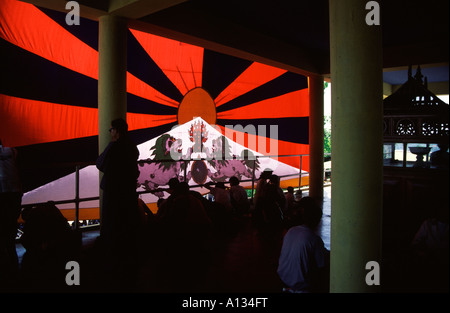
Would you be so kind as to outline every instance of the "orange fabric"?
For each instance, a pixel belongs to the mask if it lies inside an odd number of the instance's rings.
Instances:
[[[0,37],[28,51],[74,71],[98,80],[98,52],[70,33],[33,5],[15,0],[1,0],[0,9]],[[98,109],[59,104],[0,95],[0,112],[1,116],[0,135],[6,145],[15,146],[70,139],[98,134]],[[134,30],[130,30],[151,57],[183,94],[202,84],[203,48],[187,44]],[[304,89],[217,114],[217,118],[230,119],[301,117],[309,115],[308,89]],[[285,70],[254,62],[214,99],[217,107],[224,104],[282,75]],[[135,95],[169,106],[178,108],[179,104],[131,74],[127,72],[127,91]],[[130,130],[159,126],[177,121],[177,115],[154,115],[127,113]],[[278,154],[308,153],[308,145],[296,144],[278,140]],[[254,135],[246,135],[251,143]]]
[[[226,129],[225,127],[218,125],[223,135],[224,135],[229,139],[238,143],[239,144],[264,155],[288,155],[309,154],[309,145],[304,144],[300,144],[278,140],[260,136],[258,135],[241,132],[233,129]],[[277,160],[299,169],[300,163],[300,159],[299,155],[294,157],[278,157]],[[304,156],[302,160],[302,170],[309,171],[309,156]]]
[[[30,4],[12,0],[2,0],[0,7],[0,37],[24,49],[69,69],[98,80],[98,52],[70,33],[37,8]],[[159,103],[174,107],[178,107],[178,103],[159,92],[144,82],[127,72],[127,91],[143,98]]]
[[[147,33],[136,30],[129,29],[148,54],[159,67],[178,89],[184,95],[193,88],[201,86],[202,82],[203,53],[204,49],[199,47]]]
[[[230,101],[237,97],[242,95],[274,79],[288,71],[281,69],[266,65],[256,62],[254,62],[226,88],[216,97],[215,102],[217,107]]]
[[[273,98],[268,99],[231,110],[218,113],[217,119],[235,119],[237,120],[246,119],[250,116],[252,119],[265,118],[301,117],[305,117],[309,116],[309,105],[304,105],[309,103],[309,92],[307,88],[289,93]]]
[[[216,108],[213,100],[209,94],[202,88],[195,88],[187,93],[183,99],[178,109],[178,123],[183,124],[190,121],[194,118],[199,116],[203,119],[210,124],[216,124]]]
[[[92,78],[98,79],[98,52],[74,36],[37,8],[31,4],[13,0],[2,0],[0,7],[0,37],[26,50],[38,55],[55,63]]]
[[[134,130],[153,127],[159,126],[175,122],[177,122],[176,115],[155,115],[147,114],[131,113],[127,113],[127,122],[129,126],[129,131]]]
[[[0,133],[5,145],[12,146],[18,146],[70,139],[80,137],[90,136],[98,134],[98,118],[97,109],[56,104],[41,101],[18,98],[4,95],[0,95],[0,116],[2,116],[2,122],[0,125]]]
[[[90,108],[58,104],[34,100],[24,99],[0,94],[0,115],[2,118],[0,125],[0,136],[4,145],[11,146],[18,146],[49,142],[98,135],[98,110],[94,108]],[[169,123],[176,122],[176,115],[156,115],[132,113],[127,113],[127,119],[130,130],[160,126]]]
[[[292,179],[283,180],[280,182],[280,186],[282,189],[286,189],[291,186],[295,188],[300,187],[299,184],[299,178],[290,178]],[[301,179],[301,186],[308,186],[309,184],[309,175],[305,175],[304,173]]]
[[[166,96],[133,75],[127,72],[127,92],[128,92],[146,99],[162,104],[173,107],[178,107],[179,103],[175,101]]]

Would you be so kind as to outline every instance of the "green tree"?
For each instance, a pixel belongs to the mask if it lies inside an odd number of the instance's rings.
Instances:
[[[331,153],[331,117],[329,116],[325,116],[324,119],[324,149],[325,159],[328,160]]]
[[[331,159],[331,116],[324,116],[324,152],[325,156],[324,157],[325,161],[327,161]],[[329,86],[328,82],[324,81],[324,90],[329,87]]]

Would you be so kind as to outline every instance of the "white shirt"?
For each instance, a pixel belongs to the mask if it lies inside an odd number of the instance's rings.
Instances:
[[[291,227],[284,237],[279,261],[278,274],[281,280],[289,287],[297,291],[308,291],[311,285],[311,271],[316,269],[325,267],[326,263],[326,257],[327,251],[324,246],[323,240],[310,229],[304,225]]]

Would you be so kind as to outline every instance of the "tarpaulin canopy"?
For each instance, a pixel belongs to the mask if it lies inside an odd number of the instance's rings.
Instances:
[[[129,28],[127,40],[127,120],[132,138],[139,145],[170,131],[177,124],[184,124],[197,116],[202,117],[205,122],[218,128],[230,139],[258,153],[284,155],[309,154],[308,135],[309,111],[308,82],[307,77],[263,64],[223,54],[200,47],[161,37]],[[25,191],[32,190],[73,172],[73,163],[95,161],[98,153],[98,22],[81,18],[80,25],[66,25],[65,14],[14,0],[3,0],[0,4],[0,49],[1,53],[0,114],[0,136],[4,145],[18,147],[23,172]],[[277,159],[299,169],[299,157]],[[309,171],[308,158],[303,158],[302,169]]]

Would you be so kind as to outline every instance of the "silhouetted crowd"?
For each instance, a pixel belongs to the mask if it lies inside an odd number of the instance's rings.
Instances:
[[[156,292],[208,292],[208,279],[217,251],[226,251],[226,247],[246,226],[255,231],[256,236],[279,279],[275,290],[291,293],[328,292],[329,276],[329,253],[316,230],[322,218],[321,202],[309,197],[303,197],[300,189],[295,193],[291,186],[285,195],[280,186],[280,178],[269,171],[261,172],[252,202],[237,177],[230,177],[228,188],[223,181],[201,185],[210,191],[210,198],[190,189],[188,183],[172,178],[168,183],[168,197],[159,199],[157,213],[153,213],[136,193],[136,183],[139,172],[137,162],[139,151],[128,135],[128,126],[122,118],[111,122],[111,141],[97,159],[96,166],[103,174],[100,186],[102,190],[102,210],[100,235],[90,247],[83,247],[81,230],[72,228],[53,201],[21,210],[22,193],[15,162],[15,149],[0,146],[0,202],[3,206],[0,210],[1,233],[0,240],[0,291],[15,292],[29,291],[40,292],[133,292],[137,291]],[[411,246],[412,252],[407,255],[418,263],[408,260],[407,265],[414,270],[423,266],[429,275],[438,275],[444,266],[448,270],[448,204],[445,208],[446,216],[424,221]],[[19,265],[16,249],[17,220],[20,214],[24,222],[20,242],[26,251]],[[440,267],[438,273],[431,269]],[[79,264],[78,268],[70,265]]]
[[[25,209],[20,213],[24,222],[20,242],[26,250],[16,276],[2,281],[2,291],[65,292],[134,292],[138,291],[161,292],[205,292],[210,268],[218,245],[226,246],[242,229],[244,223],[250,223],[261,243],[268,249],[276,264],[280,291],[292,293],[315,292],[327,292],[329,285],[329,251],[325,248],[322,240],[315,232],[322,216],[322,210],[314,198],[295,196],[291,187],[286,194],[280,189],[278,176],[263,173],[258,183],[253,205],[246,196],[246,203],[233,200],[232,186],[240,186],[236,179],[230,179],[230,186],[226,187],[224,183],[208,184],[208,188],[213,195],[212,199],[190,189],[187,183],[173,179],[169,182],[168,197],[159,199],[157,212],[153,213],[142,200],[138,197],[133,220],[127,220],[120,230],[126,235],[111,248],[100,235],[92,246],[83,248],[80,231],[73,229],[54,203],[50,202]],[[431,270],[438,265],[435,260],[442,260],[441,251],[446,251],[448,260],[448,246],[443,246],[448,240],[448,219],[437,218],[424,221],[411,244],[408,262],[408,267],[426,266]],[[80,287],[68,286],[66,280],[69,270],[66,266],[69,261],[78,261],[82,270]],[[433,258],[427,251],[438,251],[440,258]]]
[[[99,236],[92,246],[82,247],[82,233],[78,230],[74,230],[55,204],[51,202],[27,208],[22,211],[21,215],[24,222],[20,242],[26,250],[16,277],[12,277],[2,288],[7,291],[58,292],[110,292],[121,291],[130,292],[142,290],[160,292],[206,291],[208,273],[218,245],[226,246],[242,228],[245,223],[250,223],[255,228],[262,243],[272,249],[273,258],[277,259],[280,253],[283,235],[288,229],[302,223],[303,210],[300,204],[308,202],[308,196],[300,201],[292,201],[289,205],[283,192],[279,186],[279,179],[273,174],[259,181],[266,185],[260,189],[254,206],[236,177],[230,179],[228,188],[224,183],[206,184],[213,197],[209,198],[189,188],[188,183],[180,182],[176,178],[169,180],[168,198],[159,198],[157,212],[153,213],[141,199],[137,197],[137,205],[128,209],[133,211],[120,227],[121,238],[112,242],[105,242],[103,235]],[[66,279],[70,269],[66,266],[70,260],[80,263],[81,281],[80,286],[68,286]]]

